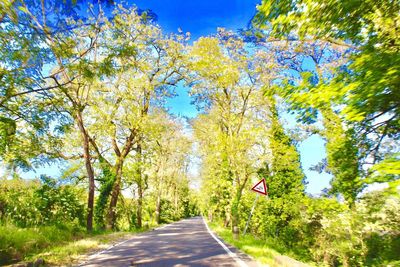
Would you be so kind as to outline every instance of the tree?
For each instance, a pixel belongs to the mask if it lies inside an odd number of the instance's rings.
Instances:
[[[337,91],[348,106],[344,111],[347,117],[352,120],[369,122],[376,116],[384,118],[380,124],[369,125],[372,127],[383,128],[387,127],[392,130],[396,130],[399,111],[397,90],[398,86],[398,70],[399,50],[398,46],[399,40],[399,31],[396,25],[399,17],[400,4],[396,1],[392,2],[384,1],[351,1],[346,3],[334,1],[263,1],[263,4],[259,7],[258,22],[270,28],[275,36],[283,37],[295,33],[303,40],[311,38],[323,40],[333,43],[355,48],[350,66],[350,71],[345,71],[335,85],[339,86]]]
[[[324,91],[319,92],[319,97],[324,94],[325,102],[331,105],[341,105],[340,112],[349,124],[353,124],[360,149],[359,153],[363,169],[369,169],[369,166],[377,164],[386,158],[397,159],[389,151],[387,143],[398,141],[399,103],[398,99],[399,47],[399,34],[397,24],[399,18],[400,4],[396,1],[364,1],[360,2],[354,1],[340,2],[330,1],[262,1],[255,23],[262,27],[271,31],[271,38],[291,40],[298,40],[306,43],[319,40],[327,43],[334,47],[348,48],[350,53],[349,62],[339,66],[324,86],[314,89]],[[366,183],[373,180],[371,169],[364,174]],[[398,145],[394,145],[391,150],[398,151]]]
[[[291,36],[287,40],[271,39],[275,35],[270,35],[266,32],[258,30],[257,34],[264,37],[255,41],[255,45],[261,49],[267,49],[276,55],[278,65],[283,78],[276,82],[269,94],[277,94],[284,99],[290,112],[297,114],[298,122],[303,123],[303,128],[308,129],[306,135],[313,134],[320,134],[326,141],[327,158],[313,169],[320,171],[326,171],[333,174],[330,193],[342,194],[347,202],[352,205],[358,195],[365,186],[365,181],[361,181],[361,169],[364,153],[363,143],[367,142],[365,137],[359,137],[356,132],[358,127],[356,123],[347,120],[337,111],[341,108],[336,101],[338,96],[330,88],[330,84],[337,74],[337,68],[345,66],[348,61],[348,53],[352,51],[342,45],[332,44],[325,41],[297,39],[295,35]],[[323,129],[319,129],[317,122],[322,123]]]
[[[293,54],[295,58],[300,57],[304,57],[314,64],[307,68],[301,66],[305,60],[304,58],[291,64],[291,69],[298,72],[300,79],[290,81],[288,80],[283,88],[279,89],[281,95],[287,99],[292,109],[300,113],[300,120],[307,124],[311,124],[316,122],[320,115],[323,129],[315,131],[321,135],[326,141],[326,148],[327,154],[326,163],[322,163],[323,167],[320,171],[325,170],[333,175],[330,192],[334,194],[342,194],[347,202],[352,205],[364,186],[360,178],[360,151],[356,145],[361,142],[356,140],[355,131],[356,126],[354,123],[347,121],[334,110],[339,108],[334,105],[335,96],[326,89],[335,73],[333,69],[337,66],[334,62],[344,56],[343,52],[324,43],[324,48],[316,51],[304,44],[304,48]]]
[[[217,189],[223,190],[225,197],[229,198],[230,211],[225,213],[226,225],[230,220],[233,232],[237,234],[239,223],[239,208],[243,191],[248,182],[256,173],[256,166],[260,166],[266,155],[261,148],[265,137],[263,130],[266,126],[263,108],[266,104],[262,97],[262,81],[260,73],[262,68],[270,62],[264,53],[252,55],[250,51],[246,50],[244,42],[232,33],[220,29],[218,38],[200,38],[194,45],[190,52],[191,62],[190,67],[194,71],[195,79],[192,93],[197,99],[198,103],[206,106],[207,115],[200,116],[194,123],[195,134],[198,138],[203,156],[203,163],[211,166],[206,168],[212,173],[206,175],[210,178],[218,178],[214,183],[218,183]],[[212,140],[208,140],[210,136],[215,136]],[[210,132],[208,128],[215,133]]]
[[[133,10],[122,9],[114,14],[113,20],[106,23],[104,35],[101,44],[104,50],[100,52],[104,58],[104,62],[108,62],[112,67],[108,74],[103,76],[104,81],[98,81],[96,90],[92,96],[92,107],[87,114],[91,119],[92,123],[87,126],[90,132],[89,140],[94,152],[102,162],[100,168],[109,170],[113,180],[110,195],[110,200],[107,213],[107,228],[114,228],[116,219],[115,210],[120,192],[123,174],[123,164],[132,151],[134,151],[138,168],[137,171],[139,202],[142,197],[144,181],[142,166],[143,141],[147,133],[143,130],[149,122],[148,114],[154,104],[163,100],[164,96],[171,94],[170,87],[176,85],[182,78],[183,67],[182,62],[182,55],[184,48],[182,35],[168,37],[163,35],[160,28],[156,25],[146,21]],[[139,221],[141,216],[137,216]]]
[[[156,197],[156,208],[155,212],[157,224],[161,223],[162,207],[162,200],[171,194],[174,206],[174,217],[179,218],[181,217],[178,205],[179,193],[181,186],[187,178],[189,155],[191,151],[191,142],[185,135],[181,124],[178,119],[172,118],[163,110],[155,110],[152,115],[151,129],[147,132],[145,145],[144,149],[147,155],[148,161],[147,175],[150,177],[150,181],[153,185]]]
[[[113,177],[111,192],[105,194],[106,203],[109,193],[111,198],[107,214],[107,227],[114,227],[116,205],[119,194],[124,160],[134,148],[140,161],[141,145],[141,123],[145,120],[151,104],[162,99],[165,94],[170,94],[168,87],[178,83],[181,78],[182,65],[181,61],[183,45],[181,43],[187,36],[180,35],[164,37],[159,27],[154,24],[152,15],[135,9],[126,10],[121,5],[115,9],[111,20],[106,19],[101,5],[88,6],[89,17],[82,20],[66,19],[58,21],[48,14],[46,8],[56,9],[61,7],[56,2],[54,6],[38,5],[29,1],[19,1],[14,3],[20,12],[11,12],[6,18],[11,27],[1,36],[4,43],[11,36],[24,35],[16,44],[3,50],[7,63],[2,76],[6,86],[1,103],[7,115],[13,112],[19,117],[20,112],[29,113],[22,118],[29,122],[29,115],[34,116],[32,126],[31,135],[36,138],[44,123],[49,123],[51,119],[59,125],[55,130],[60,130],[57,136],[51,128],[45,128],[47,136],[54,136],[48,143],[61,137],[74,124],[78,127],[81,141],[79,145],[83,152],[66,155],[62,150],[60,143],[53,147],[39,147],[34,150],[39,152],[28,154],[33,158],[41,154],[64,159],[84,159],[89,183],[87,229],[92,230],[92,224],[95,182],[95,172],[93,163],[96,159],[101,162],[100,167],[103,171],[103,177],[107,173]],[[9,154],[11,141],[15,133],[12,118],[5,117],[2,124],[4,145],[3,150]],[[109,153],[95,139],[104,134],[110,138],[116,161],[111,163]],[[105,130],[99,127],[99,114],[108,118],[102,126],[110,127]],[[61,8],[62,12],[69,10],[63,16],[76,16],[73,10]],[[126,92],[132,93],[132,98],[127,98],[122,91],[117,91],[123,87]],[[16,53],[14,48],[23,47],[22,53]],[[21,104],[28,101],[32,104],[26,108]],[[22,22],[28,20],[33,22],[27,25]],[[42,115],[49,121],[39,120]],[[136,102],[138,106],[132,106],[130,101]],[[102,103],[104,109],[96,108]],[[121,118],[130,112],[130,116]],[[39,53],[43,53],[42,59]]]
[[[283,240],[288,243],[292,242],[293,233],[288,233],[291,229],[288,227],[291,221],[299,217],[300,205],[304,197],[305,185],[305,177],[301,168],[300,160],[300,156],[293,142],[284,129],[280,122],[274,98],[269,96],[270,104],[270,118],[271,122],[269,134],[269,147],[271,151],[271,160],[262,168],[258,170],[259,176],[266,178],[268,186],[268,192],[270,200],[267,206],[265,213],[267,218],[265,223],[268,225],[270,235],[274,236],[278,236]],[[274,218],[271,220],[271,214]]]
[[[4,50],[11,60],[5,65],[7,69],[5,77],[5,92],[1,105],[8,114],[24,114],[25,110],[31,111],[22,117],[26,121],[33,127],[33,132],[40,133],[41,123],[49,123],[55,114],[61,119],[55,120],[61,123],[60,130],[66,125],[71,125],[71,118],[78,127],[81,134],[83,156],[89,182],[87,228],[90,232],[92,225],[94,194],[94,175],[91,160],[88,135],[84,125],[84,120],[82,113],[87,103],[87,92],[91,89],[88,85],[93,77],[92,67],[95,60],[97,35],[100,31],[99,22],[101,18],[100,11],[97,15],[97,20],[93,19],[87,24],[82,21],[66,23],[66,16],[71,15],[70,10],[63,8],[60,14],[61,21],[53,18],[48,12],[59,8],[58,3],[54,3],[51,7],[44,4],[40,5],[26,1],[17,1],[15,5],[17,12],[11,12],[3,22],[8,24],[4,37],[16,36],[21,35],[22,39]],[[51,154],[55,157],[55,152],[40,148],[38,154]],[[19,46],[23,48],[20,54],[16,57],[14,49]],[[12,74],[19,70],[16,81]],[[28,120],[29,116],[33,116],[32,120]],[[25,24],[26,20],[32,23]],[[42,111],[38,114],[34,111]],[[91,10],[95,16],[95,12]],[[25,104],[28,108],[21,104]]]

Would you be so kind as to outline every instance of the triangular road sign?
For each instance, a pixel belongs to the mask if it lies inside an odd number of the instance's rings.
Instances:
[[[251,190],[252,190],[258,193],[265,195],[267,195],[267,188],[265,179],[264,178],[262,179],[257,183],[253,186]]]

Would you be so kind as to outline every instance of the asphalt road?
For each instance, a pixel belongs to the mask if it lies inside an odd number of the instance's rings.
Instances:
[[[128,266],[230,266],[253,267],[258,265],[246,255],[222,243],[217,237],[217,241],[208,230],[201,217],[195,217],[170,224],[155,230],[138,235],[133,238],[119,244],[89,258],[87,262],[79,266],[113,266],[117,267]]]

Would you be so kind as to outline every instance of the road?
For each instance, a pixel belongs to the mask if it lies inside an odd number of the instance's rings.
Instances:
[[[218,238],[214,238],[201,217],[196,217],[170,224],[155,230],[140,234],[131,239],[125,241],[89,258],[87,262],[80,265],[89,267],[100,266],[112,266],[117,267],[140,266],[228,266],[254,267],[258,265],[246,255],[222,243]]]

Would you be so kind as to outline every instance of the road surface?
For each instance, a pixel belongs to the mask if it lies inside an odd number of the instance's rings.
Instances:
[[[140,234],[131,239],[123,242],[102,252],[89,257],[88,261],[80,265],[89,267],[100,266],[113,266],[117,267],[138,266],[225,266],[229,266],[254,267],[258,265],[246,255],[224,244],[217,238],[212,236],[201,217],[195,217],[170,224],[155,230]]]

